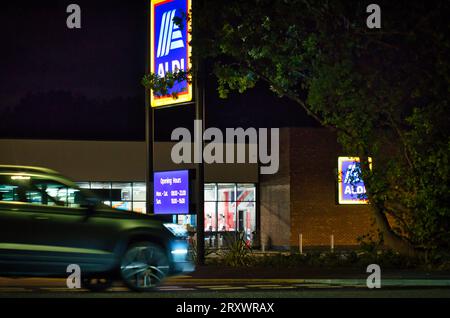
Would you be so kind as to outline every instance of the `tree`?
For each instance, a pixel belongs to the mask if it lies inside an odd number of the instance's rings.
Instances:
[[[419,250],[444,249],[450,247],[449,130],[449,47],[448,2],[378,1],[382,14],[381,29],[369,29],[366,24],[368,1],[256,0],[237,1],[223,0],[196,0],[192,12],[194,58],[213,61],[213,71],[219,81],[218,93],[225,98],[232,89],[242,92],[253,87],[257,81],[266,81],[275,93],[293,100],[322,125],[336,131],[344,151],[361,157],[361,175],[364,180],[376,223],[383,236],[384,243],[402,253],[417,255]],[[143,84],[151,88],[165,87],[163,78],[149,83],[148,76],[143,78]],[[368,156],[374,158],[374,170],[369,169]],[[186,72],[171,75],[185,79]]]

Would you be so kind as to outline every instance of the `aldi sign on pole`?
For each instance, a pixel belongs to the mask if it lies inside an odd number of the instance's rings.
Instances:
[[[368,204],[368,200],[365,186],[364,182],[360,176],[360,159],[357,157],[339,157],[338,160],[338,197],[339,204]],[[371,158],[369,158],[369,165],[371,169],[372,167]]]
[[[168,72],[175,72],[178,70],[187,70],[191,68],[190,56],[191,54],[189,27],[186,17],[191,7],[191,0],[151,0],[151,43],[151,54],[150,58],[151,62],[151,72],[158,74],[161,78]],[[180,83],[176,83],[167,96],[157,96],[151,92],[151,107],[157,107],[164,106],[188,102],[192,101],[192,86],[187,80]],[[172,93],[177,93],[178,98],[173,98]],[[174,19],[181,21],[181,25],[174,22]]]

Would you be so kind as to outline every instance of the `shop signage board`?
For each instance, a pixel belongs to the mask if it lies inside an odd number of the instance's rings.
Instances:
[[[363,180],[361,179],[359,171],[360,171],[360,159],[357,157],[338,157],[338,204],[368,204],[368,202],[365,185]],[[369,158],[370,169],[372,167],[371,157]]]
[[[175,72],[178,70],[187,70],[191,68],[191,63],[190,59],[191,53],[190,40],[191,34],[187,31],[191,28],[185,14],[188,14],[191,7],[191,0],[151,0],[150,43],[150,60],[151,72],[158,74],[161,78],[168,72]],[[187,80],[180,83],[176,83],[167,96],[158,96],[151,92],[150,97],[152,107],[157,107],[173,105],[192,101],[192,86]],[[176,24],[174,19],[180,18],[181,25]],[[177,99],[172,96],[175,91],[179,97]]]
[[[154,214],[189,214],[189,174],[189,170],[174,170],[172,171],[162,171],[154,172]]]

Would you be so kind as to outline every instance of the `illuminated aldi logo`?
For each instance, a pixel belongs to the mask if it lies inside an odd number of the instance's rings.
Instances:
[[[160,28],[158,40],[157,53],[157,58],[163,57],[169,55],[170,51],[178,49],[182,49],[185,47],[183,39],[183,35],[178,24],[176,24],[173,20],[175,16],[176,9],[163,12]],[[165,74],[162,65],[158,65],[158,72],[161,71],[161,75]],[[177,61],[174,62],[178,64],[177,66],[180,67],[180,63]],[[184,59],[181,59],[181,61],[184,65]]]
[[[360,175],[360,159],[357,157],[338,157],[338,200],[339,204],[368,204],[368,199],[367,197],[365,185]],[[371,158],[369,158],[370,169],[372,167]]]
[[[169,72],[175,72],[178,70],[186,70],[190,69],[190,57],[191,49],[189,45],[190,40],[189,27],[186,17],[191,7],[191,0],[151,0],[151,72],[163,77]],[[157,96],[151,93],[151,106],[154,107],[170,105],[190,101],[192,100],[192,86],[186,81],[180,83],[176,83],[167,96]],[[171,94],[175,92],[178,94],[178,98],[174,99]]]

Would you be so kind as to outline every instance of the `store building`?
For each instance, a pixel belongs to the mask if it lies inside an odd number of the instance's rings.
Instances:
[[[335,134],[320,128],[282,128],[280,132],[280,170],[274,175],[259,175],[259,164],[238,163],[232,164],[205,164],[205,226],[207,246],[221,247],[225,234],[244,233],[247,240],[266,249],[298,249],[301,234],[303,247],[329,247],[332,240],[336,247],[357,245],[357,237],[369,232],[371,222],[369,206],[362,204],[339,204],[337,197],[338,187],[338,157],[353,155],[342,153],[337,143]],[[38,140],[0,139],[0,164],[31,165],[48,167],[58,171],[75,181],[82,187],[91,189],[101,195],[105,203],[120,209],[145,213],[146,197],[145,175],[146,171],[146,142],[125,141]],[[155,170],[196,169],[194,164],[175,165],[169,158],[173,143],[161,142],[155,144]],[[195,227],[195,218],[191,215],[174,217],[174,221]]]

